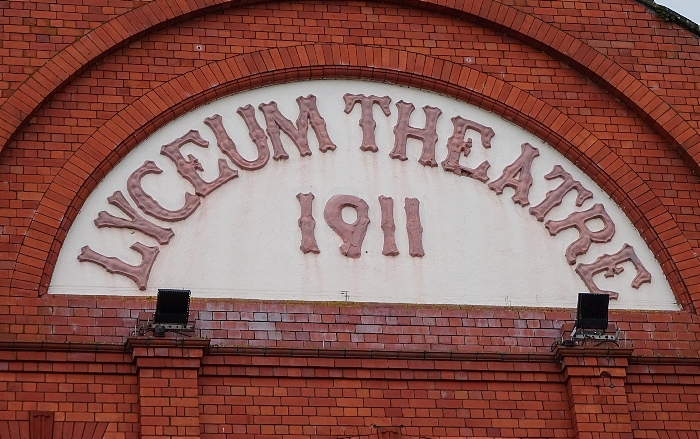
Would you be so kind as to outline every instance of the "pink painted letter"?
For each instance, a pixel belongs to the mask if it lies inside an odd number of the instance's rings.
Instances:
[[[557,221],[552,220],[545,222],[545,226],[552,237],[561,231],[572,227],[579,231],[579,238],[568,246],[566,250],[566,256],[567,262],[572,266],[575,262],[577,257],[586,253],[592,242],[603,243],[607,243],[613,238],[615,231],[615,226],[612,220],[606,212],[602,204],[597,204],[585,211],[572,213],[567,218]],[[598,218],[603,221],[603,229],[593,232],[585,224],[586,222]]]
[[[521,155],[511,164],[505,167],[501,176],[496,180],[488,185],[489,188],[495,191],[498,195],[502,194],[505,187],[509,187],[516,190],[512,197],[513,202],[524,207],[529,204],[528,196],[533,180],[531,173],[531,168],[533,160],[539,155],[539,151],[528,143],[523,143],[521,147]]]
[[[142,264],[135,266],[127,264],[115,257],[107,257],[98,253],[93,251],[89,246],[82,247],[78,260],[82,262],[92,262],[105,268],[107,272],[114,274],[120,274],[127,277],[135,282],[140,290],[145,290],[154,261],[159,252],[158,247],[152,247],[146,246],[136,241],[130,248],[141,254],[143,258]]]
[[[174,222],[183,220],[190,216],[200,205],[200,199],[195,195],[188,192],[185,193],[185,203],[183,207],[177,211],[173,211],[163,208],[160,204],[144,191],[141,185],[141,179],[148,174],[159,174],[163,172],[154,162],[149,160],[131,174],[127,181],[127,188],[130,195],[140,209],[152,217],[165,221]]]
[[[420,219],[419,207],[420,201],[416,198],[405,198],[405,209],[407,220],[407,230],[409,241],[409,254],[414,257],[423,257],[425,254],[422,242],[422,236],[423,230]]]
[[[316,223],[312,211],[312,203],[315,196],[311,193],[304,194],[300,193],[296,196],[300,203],[301,213],[298,222],[302,235],[300,249],[305,254],[310,252],[316,254],[321,253],[317,245],[314,232]]]
[[[612,255],[606,254],[601,256],[594,262],[590,264],[579,264],[575,270],[582,279],[584,283],[592,293],[609,294],[611,299],[617,299],[619,294],[615,292],[602,290],[594,282],[593,278],[597,273],[605,272],[604,276],[610,278],[623,272],[624,268],[618,265],[627,261],[631,261],[635,268],[637,273],[632,282],[631,286],[637,290],[643,283],[651,282],[651,275],[645,268],[637,256],[632,246],[625,243],[620,251]]]
[[[359,258],[361,255],[361,247],[370,221],[368,215],[368,206],[365,201],[355,196],[347,195],[334,195],[326,204],[324,211],[324,217],[327,223],[342,239],[343,243],[340,247],[341,254],[351,258]],[[344,221],[342,217],[342,210],[346,207],[354,208],[357,214],[357,219],[353,224],[349,224]]]
[[[181,146],[191,143],[204,148],[208,148],[208,142],[201,137],[198,131],[194,130],[190,130],[189,132],[170,143],[162,146],[161,150],[161,154],[170,158],[175,164],[179,174],[194,186],[196,194],[202,197],[206,197],[210,193],[225,183],[237,177],[238,172],[230,168],[225,159],[218,159],[219,176],[212,182],[207,182],[201,177],[197,171],[203,171],[203,167],[197,158],[190,154],[185,158],[180,151]]]
[[[378,104],[385,115],[387,116],[391,115],[389,105],[392,99],[388,96],[379,97],[372,95],[368,96],[362,95],[344,94],[345,110],[346,115],[350,113],[355,105],[359,102],[361,106],[361,117],[358,125],[362,128],[363,139],[360,148],[363,151],[377,152],[378,148],[376,144],[375,133],[376,123],[373,116],[373,108],[374,104]]]
[[[238,151],[236,146],[226,131],[223,125],[221,116],[216,114],[203,120],[213,131],[217,140],[217,143],[222,152],[237,166],[245,170],[256,170],[265,166],[269,160],[270,154],[266,135],[255,119],[254,109],[250,104],[245,107],[238,108],[237,112],[244,120],[248,127],[249,135],[257,147],[258,157],[254,160],[250,161],[242,157]]]
[[[538,221],[543,221],[548,212],[555,207],[560,205],[565,195],[572,190],[577,190],[576,206],[580,207],[587,199],[592,198],[593,194],[589,190],[585,189],[581,183],[573,179],[571,175],[567,172],[559,165],[555,165],[550,173],[543,177],[548,180],[559,178],[564,180],[561,185],[554,190],[548,191],[544,200],[536,206],[529,209],[530,214],[534,215]]]
[[[267,131],[273,146],[273,159],[277,160],[289,158],[282,145],[280,131],[284,132],[298,148],[301,156],[312,155],[308,143],[308,128],[309,122],[318,139],[319,149],[323,152],[336,149],[336,145],[330,139],[324,119],[319,113],[314,94],[305,97],[298,97],[299,115],[296,122],[296,126],[288,119],[282,115],[274,101],[267,104],[260,104],[259,108],[263,113],[266,121]]]
[[[457,175],[470,177],[482,182],[488,181],[489,179],[487,172],[490,166],[489,161],[484,161],[475,169],[462,166],[459,164],[460,156],[463,154],[465,158],[469,155],[472,145],[472,140],[469,139],[465,142],[466,131],[470,129],[478,132],[481,136],[482,146],[485,148],[491,148],[491,140],[495,134],[493,129],[463,118],[459,116],[451,118],[454,128],[453,134],[448,140],[447,144],[448,154],[445,160],[441,163],[444,170],[449,172],[453,172]]]
[[[394,210],[394,203],[391,197],[380,196],[378,197],[381,209],[381,227],[384,235],[383,248],[382,254],[386,256],[395,256],[399,254],[395,239],[395,225],[393,212]]]
[[[409,125],[410,116],[415,109],[413,104],[402,101],[398,101],[396,105],[398,109],[398,119],[394,129],[395,141],[393,150],[388,154],[392,158],[402,160],[407,160],[406,150],[407,144],[407,139],[410,137],[422,141],[423,145],[423,149],[418,162],[426,166],[436,167],[437,163],[435,159],[435,146],[438,139],[438,135],[436,129],[437,121],[442,112],[439,108],[428,106],[422,107],[425,113],[426,123],[424,128],[420,129]]]
[[[98,212],[98,217],[94,220],[94,224],[99,228],[107,227],[116,228],[125,228],[139,231],[157,240],[159,244],[166,245],[174,235],[173,229],[160,227],[144,218],[131,206],[124,196],[121,191],[116,191],[113,195],[107,198],[108,202],[117,207],[128,216],[131,220],[116,217],[105,211]]]

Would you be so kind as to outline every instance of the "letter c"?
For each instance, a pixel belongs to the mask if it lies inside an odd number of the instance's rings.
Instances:
[[[160,174],[163,172],[154,162],[149,160],[131,174],[127,181],[127,188],[129,193],[137,205],[142,211],[155,218],[164,221],[171,222],[175,222],[183,220],[189,217],[200,205],[200,200],[198,196],[188,192],[185,193],[185,203],[183,207],[174,211],[163,208],[158,202],[145,192],[140,182],[144,176],[150,174]]]

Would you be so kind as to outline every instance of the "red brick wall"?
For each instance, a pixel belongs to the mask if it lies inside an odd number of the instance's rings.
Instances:
[[[32,411],[54,412],[54,437],[79,437],[92,438],[89,433],[110,434],[114,437],[137,438],[139,429],[138,414],[139,399],[137,380],[130,356],[120,353],[105,353],[45,351],[35,348],[30,351],[15,345],[15,349],[0,350],[0,438],[30,438],[30,415]]]
[[[565,385],[560,382],[559,367],[554,364],[419,360],[252,357],[211,356],[202,364],[200,406],[203,438],[248,437],[307,437],[311,436],[336,437],[370,436],[378,432],[375,427],[401,426],[402,434],[413,437],[471,437],[475,436],[518,437],[568,437],[571,429],[568,398]]]
[[[303,304],[225,300],[195,300],[192,305],[198,328],[195,334],[212,343],[199,365],[181,363],[182,352],[168,350],[168,340],[141,338],[131,342],[167,344],[147,355],[122,344],[135,325],[139,311],[154,307],[154,301],[124,303],[116,299],[74,299],[67,314],[93,313],[92,319],[77,320],[72,334],[61,334],[60,324],[44,344],[28,341],[0,342],[0,390],[0,420],[24,421],[32,410],[55,410],[58,420],[109,423],[107,438],[129,438],[146,425],[160,425],[169,413],[148,407],[173,399],[182,405],[188,393],[178,388],[195,378],[201,437],[320,437],[377,436],[373,424],[381,427],[404,426],[402,434],[412,437],[576,437],[571,409],[577,395],[566,388],[573,371],[549,347],[563,333],[562,326],[574,320],[572,311],[491,309],[463,307],[408,307],[399,305]],[[624,356],[628,377],[617,377],[616,388],[627,400],[629,428],[654,434],[659,430],[691,431],[700,409],[698,403],[700,318],[686,312],[668,313],[615,312],[610,317],[623,332],[622,346],[635,348]],[[589,357],[581,357],[577,372],[587,374],[582,389],[606,389],[609,384],[601,373],[611,366],[590,364]],[[575,355],[593,355],[603,361],[616,350],[600,353],[583,349]],[[133,317],[98,317],[130,307]],[[685,422],[660,425],[649,422],[668,418]],[[16,337],[31,341],[38,337],[29,331]],[[99,354],[101,348],[125,353]],[[80,353],[54,352],[58,350],[84,350]],[[184,412],[173,411],[174,418],[184,417]],[[611,424],[595,419],[595,425]]]
[[[638,437],[653,437],[659,430],[667,431],[670,438],[677,434],[682,437],[690,432],[690,437],[700,431],[700,422],[697,414],[700,407],[700,382],[697,375],[697,366],[685,365],[678,365],[654,366],[631,366],[627,380],[627,389],[632,423],[634,430],[638,432]]]
[[[105,439],[198,435],[186,425],[160,425],[194,417],[191,407],[198,406],[201,437],[380,437],[382,427],[399,427],[402,435],[414,437],[661,437],[698,431],[700,363],[700,261],[700,188],[696,173],[700,169],[698,36],[660,20],[633,0],[577,1],[516,0],[414,1],[409,3],[348,2],[102,1],[0,1],[0,439],[27,429],[31,411],[53,411],[56,431],[99,431],[97,423],[107,423]],[[416,86],[450,95],[497,113],[543,138],[591,176],[625,211],[654,251],[684,311],[668,313],[616,312],[612,316],[632,350],[551,353],[550,346],[574,318],[570,310],[250,302],[231,300],[195,300],[198,335],[211,340],[212,348],[192,347],[202,357],[187,367],[175,360],[185,354],[169,345],[158,351],[124,346],[140,311],[155,307],[151,299],[44,295],[65,234],[90,191],[130,149],[169,120],[209,100],[266,83],[324,77],[358,78]],[[188,410],[170,412],[159,405],[188,395]],[[180,368],[172,373],[151,366],[159,362]]]

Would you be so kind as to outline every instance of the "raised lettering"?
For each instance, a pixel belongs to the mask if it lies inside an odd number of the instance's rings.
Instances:
[[[378,152],[375,136],[376,123],[373,116],[373,105],[378,104],[385,115],[388,116],[391,114],[389,105],[392,99],[388,96],[379,97],[374,95],[366,96],[364,95],[344,94],[345,108],[344,112],[348,115],[359,101],[361,107],[361,116],[359,124],[362,130],[363,137],[360,149],[365,151]]]
[[[579,231],[579,238],[569,245],[566,250],[566,256],[567,262],[572,266],[575,262],[577,257],[586,253],[592,242],[601,243],[607,243],[613,238],[615,231],[615,226],[612,220],[606,212],[603,204],[597,204],[585,211],[572,213],[567,218],[557,221],[549,221],[545,222],[545,226],[552,237],[561,231],[572,227]],[[598,218],[603,221],[603,228],[598,231],[592,231],[586,226],[586,222]]]
[[[420,201],[416,198],[405,198],[405,209],[407,220],[407,224],[406,224],[409,243],[409,254],[414,257],[423,257],[425,254],[422,242],[422,236],[423,230],[420,218],[419,207]]]
[[[185,203],[183,207],[175,212],[164,208],[154,199],[144,191],[141,185],[141,181],[144,176],[148,174],[159,174],[163,172],[154,162],[149,160],[131,174],[127,181],[127,188],[130,195],[140,209],[147,214],[157,219],[169,222],[174,222],[183,220],[190,216],[200,205],[200,198],[195,195],[188,192],[185,193]]]
[[[325,121],[318,111],[316,97],[313,95],[309,95],[305,98],[300,96],[296,100],[299,106],[300,112],[296,123],[299,131],[304,133],[305,138],[308,131],[308,127],[309,121],[317,138],[319,145],[319,151],[324,152],[336,149],[336,145],[332,142],[328,133]]]
[[[524,207],[529,204],[528,196],[533,180],[531,173],[531,168],[533,160],[539,155],[539,150],[528,143],[521,144],[521,155],[511,164],[505,167],[501,176],[495,181],[489,184],[488,187],[493,190],[499,195],[503,193],[504,187],[511,187],[515,192],[512,197],[513,202]]]
[[[238,172],[230,168],[225,159],[218,159],[219,176],[211,182],[207,182],[201,177],[197,171],[203,171],[203,167],[197,158],[190,154],[185,158],[180,151],[181,146],[191,143],[204,148],[208,148],[208,141],[204,140],[196,130],[190,130],[189,132],[170,143],[162,146],[160,153],[168,157],[175,163],[178,173],[187,180],[194,186],[196,194],[202,197],[206,197],[210,193],[225,183],[237,177]]]
[[[340,248],[341,254],[351,258],[359,258],[361,255],[361,248],[370,221],[368,215],[368,206],[365,201],[355,196],[347,195],[334,195],[326,204],[324,211],[324,217],[328,225],[339,235],[343,242]],[[342,217],[342,210],[346,207],[350,207],[356,210],[357,218],[353,224],[349,224],[344,221]]]
[[[316,254],[320,253],[315,237],[315,225],[316,223],[312,211],[312,203],[315,196],[311,193],[304,194],[300,193],[296,196],[299,201],[301,212],[298,222],[302,235],[300,249],[305,254],[310,252]]]
[[[482,182],[490,180],[487,174],[490,164],[488,161],[484,161],[475,169],[462,166],[459,164],[460,156],[464,155],[465,159],[469,154],[472,146],[472,139],[465,140],[466,131],[470,129],[478,132],[481,136],[482,146],[485,148],[491,148],[491,140],[495,134],[493,129],[463,118],[459,116],[456,116],[451,119],[454,128],[452,136],[448,139],[447,146],[448,154],[445,160],[441,164],[445,171],[452,172],[457,175],[470,177]]]
[[[650,273],[646,270],[642,263],[637,256],[632,246],[628,244],[624,244],[621,250],[612,255],[606,254],[599,257],[592,264],[579,264],[575,271],[579,275],[591,293],[609,294],[611,299],[617,299],[619,295],[617,292],[601,290],[596,284],[593,279],[595,275],[605,271],[604,277],[609,278],[624,272],[624,268],[618,265],[628,261],[631,261],[637,273],[632,281],[631,286],[637,290],[644,283],[650,283],[652,278]]]
[[[384,234],[383,249],[382,254],[386,256],[395,256],[399,254],[395,239],[395,225],[393,213],[394,209],[394,203],[391,197],[380,196],[378,197],[381,209],[381,228]]]
[[[108,272],[112,274],[119,274],[125,276],[134,281],[140,290],[145,290],[154,261],[159,252],[159,248],[146,246],[136,241],[130,248],[135,251],[141,254],[143,259],[141,264],[137,266],[128,264],[115,257],[108,257],[100,254],[94,251],[88,246],[83,246],[77,260],[83,262],[91,262],[101,266]]]
[[[269,147],[267,143],[267,137],[255,118],[255,110],[250,104],[245,107],[238,108],[237,112],[244,120],[248,128],[250,138],[257,147],[258,155],[255,160],[250,161],[242,157],[238,151],[236,146],[228,134],[223,124],[221,116],[216,114],[203,120],[212,130],[217,140],[218,146],[225,155],[237,166],[245,170],[256,170],[265,166],[269,160],[270,154]]]
[[[435,159],[435,146],[438,139],[438,135],[436,129],[437,121],[442,112],[439,108],[424,105],[423,110],[425,114],[426,122],[425,127],[421,129],[409,125],[409,120],[412,113],[415,109],[413,104],[402,101],[398,101],[396,104],[398,111],[398,119],[394,129],[395,141],[393,150],[388,154],[392,158],[402,160],[407,160],[406,150],[407,140],[410,137],[419,140],[423,143],[423,147],[421,155],[418,162],[426,166],[436,167],[437,163]]]
[[[309,122],[317,138],[320,151],[336,150],[336,145],[332,142],[328,133],[324,118],[319,114],[315,95],[305,97],[298,97],[299,115],[296,122],[296,126],[288,119],[282,115],[274,101],[267,104],[260,104],[259,108],[263,113],[266,121],[267,131],[273,146],[273,160],[288,159],[288,155],[282,145],[280,131],[284,132],[298,148],[301,156],[312,155],[308,143],[308,128]]]
[[[576,206],[580,207],[588,199],[593,197],[593,193],[583,187],[581,183],[577,181],[559,165],[555,165],[550,173],[544,176],[545,179],[552,180],[556,178],[560,178],[564,180],[560,186],[553,190],[547,192],[545,199],[538,205],[529,209],[530,214],[534,215],[538,221],[543,221],[545,217],[551,209],[561,204],[565,195],[572,190],[577,190]]]
[[[131,219],[129,220],[117,217],[105,211],[98,212],[98,217],[94,220],[94,224],[99,228],[107,227],[112,228],[125,228],[139,231],[157,240],[159,244],[166,245],[174,235],[173,229],[161,227],[147,220],[139,214],[129,203],[124,196],[121,191],[116,191],[113,195],[107,198],[108,202],[117,207]]]

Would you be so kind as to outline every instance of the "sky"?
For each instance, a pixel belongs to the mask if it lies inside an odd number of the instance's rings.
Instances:
[[[663,5],[700,25],[700,0],[655,0],[657,4]]]

